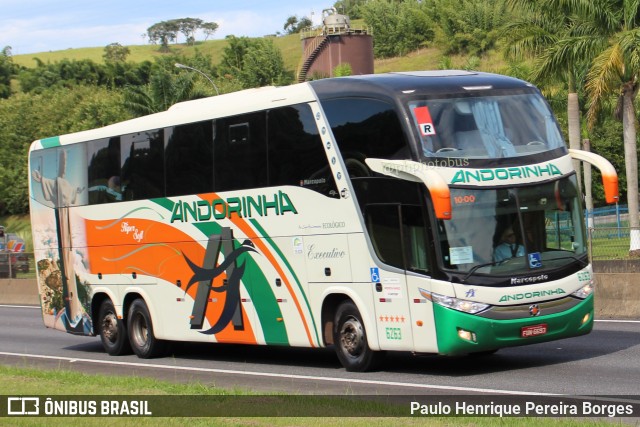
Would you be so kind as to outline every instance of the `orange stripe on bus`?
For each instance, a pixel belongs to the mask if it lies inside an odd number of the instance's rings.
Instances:
[[[230,221],[235,225],[250,239],[254,242],[276,270],[284,282],[288,290],[294,301],[297,311],[298,311],[304,327],[306,335],[311,347],[317,347],[314,343],[310,329],[299,301],[293,290],[292,286],[285,273],[267,246],[251,227],[246,220],[243,219],[236,216],[231,215]],[[215,199],[222,199],[215,193],[210,193],[211,200],[208,200],[201,196],[200,197],[210,203]],[[216,210],[221,211],[220,205],[216,205]]]
[[[139,230],[144,230],[144,244],[134,241],[132,232],[126,233],[119,223],[112,227],[107,227],[113,220],[96,221],[85,220],[88,247],[89,271],[93,273],[129,275],[133,272],[155,277],[175,285],[179,279],[182,284],[181,289],[185,290],[193,273],[184,260],[183,254],[195,261],[204,259],[205,250],[200,243],[194,242],[189,235],[169,225],[144,219],[127,219],[122,221]],[[215,336],[219,342],[232,342],[256,344],[257,340],[250,321],[243,309],[244,330],[236,331],[231,324]],[[218,299],[215,304],[207,304],[206,318],[210,325],[214,325],[221,314],[226,300],[226,294],[211,291],[209,297]],[[197,286],[192,286],[186,293],[195,301]],[[219,287],[226,276],[224,273],[216,278],[213,285]],[[189,319],[185,319],[185,324],[188,325]]]

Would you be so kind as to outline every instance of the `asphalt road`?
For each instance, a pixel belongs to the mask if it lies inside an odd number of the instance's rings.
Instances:
[[[52,368],[68,368],[85,372],[124,375],[142,375],[182,382],[194,381],[225,388],[243,388],[261,392],[276,391],[289,393],[393,395],[446,394],[557,394],[577,396],[640,395],[640,321],[597,321],[594,330],[590,335],[548,343],[502,350],[492,356],[447,358],[438,356],[403,353],[389,355],[382,371],[367,373],[349,373],[342,368],[331,349],[304,349],[231,345],[175,344],[172,357],[144,360],[132,356],[111,357],[104,353],[99,338],[75,336],[44,328],[39,308],[0,306],[0,364]]]

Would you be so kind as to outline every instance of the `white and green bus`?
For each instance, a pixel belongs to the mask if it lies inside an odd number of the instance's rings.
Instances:
[[[586,334],[593,328],[593,286],[580,195],[572,159],[587,161],[601,168],[608,202],[617,200],[617,177],[611,164],[597,155],[567,149],[553,115],[539,91],[529,83],[499,75],[461,71],[394,73],[320,80],[284,87],[255,89],[176,104],[166,111],[92,130],[34,141],[30,151],[30,206],[42,309],[45,326],[76,334],[100,336],[106,352],[114,356],[132,351],[144,359],[164,354],[170,341],[321,347],[334,346],[341,364],[351,372],[373,369],[387,350],[449,355],[490,353],[505,347],[531,344]]]

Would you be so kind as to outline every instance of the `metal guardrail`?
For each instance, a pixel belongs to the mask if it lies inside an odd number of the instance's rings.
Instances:
[[[629,252],[632,242],[634,247],[640,247],[640,241],[631,242],[631,238],[640,239],[639,237],[633,237],[631,235],[637,236],[639,230],[636,230],[636,233],[631,233],[631,227],[619,227],[603,227],[589,228],[588,233],[590,258],[593,260],[614,260],[629,259]]]
[[[587,225],[590,227],[628,227],[628,206],[616,204],[615,205],[596,208],[590,211],[585,209],[585,214]]]
[[[588,231],[589,246],[589,250],[592,260],[615,260],[630,259],[629,252],[631,247],[637,248],[640,247],[640,241],[631,242],[632,235],[638,236],[638,231],[631,233],[628,217],[628,206],[616,204],[615,205],[596,208],[590,211],[585,209],[586,222]]]
[[[348,35],[357,34],[368,35],[372,35],[371,29],[365,25],[356,25],[358,26],[342,27],[331,27],[323,26],[312,28],[305,28],[299,32],[300,37],[301,41],[307,38],[316,37],[320,35]]]

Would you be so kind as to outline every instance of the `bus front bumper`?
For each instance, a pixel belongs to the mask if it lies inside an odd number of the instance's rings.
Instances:
[[[518,346],[551,341],[588,334],[592,330],[594,310],[593,294],[570,309],[559,313],[525,318],[506,320],[497,320],[485,318],[447,308],[434,303],[434,314],[437,336],[438,350],[439,354],[450,355],[457,355],[490,351],[506,347]]]

